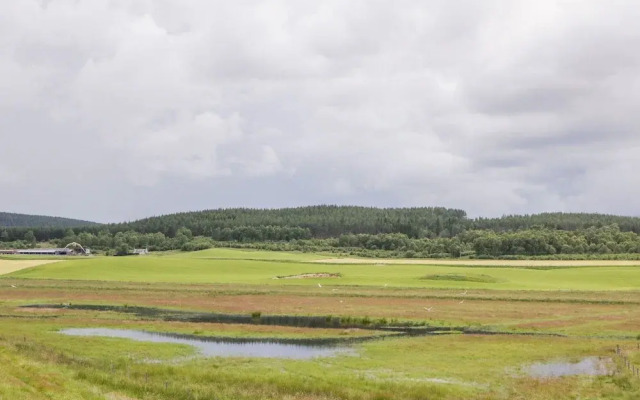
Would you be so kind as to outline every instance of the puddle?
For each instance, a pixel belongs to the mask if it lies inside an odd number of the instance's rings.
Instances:
[[[162,343],[184,344],[192,346],[198,349],[200,354],[207,357],[247,357],[270,358],[305,359],[320,357],[326,357],[349,352],[350,348],[343,346],[323,344],[299,344],[278,342],[277,340],[235,339],[227,339],[200,337],[186,335],[121,329],[99,328],[71,328],[58,331],[63,334],[74,336],[92,336],[121,338],[147,342]]]
[[[567,376],[578,375],[586,375],[593,376],[608,375],[613,373],[614,368],[610,358],[591,357],[587,357],[578,362],[573,363],[569,362],[560,362],[538,363],[532,364],[524,369],[530,376],[538,378],[547,378]]]

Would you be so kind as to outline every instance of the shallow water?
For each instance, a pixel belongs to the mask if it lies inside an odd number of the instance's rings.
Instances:
[[[560,362],[536,363],[531,365],[526,368],[526,372],[532,377],[543,378],[558,377],[576,375],[587,375],[591,376],[608,375],[612,373],[613,367],[610,359],[595,357],[587,357],[578,362],[573,363],[569,362]]]
[[[184,344],[192,346],[198,349],[201,355],[209,357],[248,357],[271,358],[304,359],[333,356],[339,353],[347,352],[349,348],[343,346],[320,344],[299,344],[283,343],[276,340],[252,340],[211,338],[167,333],[161,333],[122,329],[98,328],[71,328],[61,330],[60,333],[73,336],[92,336],[121,338],[147,342],[162,343]]]

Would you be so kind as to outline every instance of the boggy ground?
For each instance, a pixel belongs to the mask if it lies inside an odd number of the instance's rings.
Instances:
[[[587,336],[636,337],[640,331],[640,292],[613,292],[607,297],[607,292],[501,292],[482,290],[442,290],[438,289],[388,290],[325,286],[311,290],[305,287],[253,288],[241,285],[182,285],[147,284],[143,285],[112,283],[105,285],[82,281],[54,281],[11,279],[3,279],[0,284],[0,296],[16,305],[37,302],[152,306],[213,312],[247,314],[258,312],[265,314],[326,315],[380,318],[419,321],[434,325],[479,326],[489,330],[555,333]],[[12,313],[24,313],[28,310],[12,309]]]
[[[640,398],[640,380],[630,374],[614,351],[618,345],[639,366],[640,354],[636,338],[640,330],[640,292],[633,290],[502,290],[474,288],[472,283],[454,282],[452,288],[441,288],[442,282],[418,281],[421,286],[379,285],[374,277],[364,286],[305,278],[304,284],[252,283],[243,282],[247,274],[276,275],[256,271],[265,264],[250,259],[266,254],[247,252],[242,260],[250,271],[237,270],[238,282],[230,282],[234,276],[226,269],[223,283],[210,278],[205,282],[162,282],[151,276],[148,283],[139,279],[140,271],[129,271],[120,278],[113,271],[106,282],[99,276],[112,259],[100,259],[97,270],[81,272],[92,279],[65,280],[63,274],[46,266],[32,268],[27,275],[36,277],[53,273],[56,279],[28,278],[19,272],[0,279],[0,399],[373,399],[629,399]],[[383,338],[351,344],[355,353],[309,360],[198,357],[190,346],[139,342],[112,338],[64,336],[56,331],[70,327],[107,327],[225,337],[288,338],[358,338],[371,335]],[[323,316],[403,322],[444,327],[467,327],[479,332],[503,333],[495,335],[456,335],[396,337],[370,329],[320,328],[171,321],[131,313],[65,308],[24,308],[29,304],[93,304],[141,306],[245,315],[286,315]],[[575,361],[594,356],[608,360],[616,372],[613,376],[572,376],[534,379],[525,372],[528,364],[557,360]],[[211,269],[225,262],[209,252]],[[154,256],[140,264],[146,273],[153,267]],[[516,273],[502,268],[491,271],[497,277]],[[225,258],[242,259],[242,253],[226,251]],[[282,263],[298,262],[292,254],[285,254]],[[270,262],[278,262],[278,253],[269,253]],[[166,278],[168,269],[166,262],[159,272]],[[136,276],[135,282],[126,282],[126,276]],[[183,258],[198,257],[195,252]],[[618,281],[609,278],[608,286]]]
[[[356,354],[302,361],[277,359],[214,358],[210,359],[193,358],[193,350],[187,346],[137,342],[122,339],[67,337],[56,332],[59,328],[96,326],[233,336],[237,334],[253,336],[320,336],[332,333],[328,330],[219,324],[202,324],[140,320],[115,313],[62,310],[52,317],[50,309],[41,314],[30,313],[28,318],[4,317],[0,330],[0,360],[4,367],[0,371],[0,393],[8,399],[101,399],[116,395],[131,399],[248,399],[252,398],[327,399],[434,399],[621,398],[636,393],[636,382],[627,374],[597,377],[569,377],[540,380],[527,376],[525,367],[535,362],[560,359],[578,360],[587,356],[613,357],[616,344],[631,349],[636,343],[631,340],[578,339],[553,337],[484,335],[454,335],[395,338],[365,342],[355,345]]]

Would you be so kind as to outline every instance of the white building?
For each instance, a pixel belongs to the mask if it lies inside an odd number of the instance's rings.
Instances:
[[[15,254],[26,255],[72,255],[76,253],[73,250],[68,248],[41,248],[39,249],[22,249],[16,250]]]

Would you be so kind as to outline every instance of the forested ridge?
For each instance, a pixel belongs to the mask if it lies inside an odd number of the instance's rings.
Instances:
[[[465,225],[468,220],[464,211],[439,207],[409,208],[381,208],[346,206],[312,206],[305,207],[278,209],[251,209],[241,208],[172,214],[165,216],[148,218],[128,223],[112,225],[109,228],[118,231],[132,230],[143,233],[160,232],[171,236],[181,227],[189,228],[195,235],[217,235],[226,228],[261,227],[297,227],[308,230],[310,237],[319,238],[335,237],[347,233],[366,233],[370,234],[389,233],[403,233],[411,237],[424,237],[443,234],[447,236],[455,235],[465,229]]]
[[[79,227],[93,225],[97,224],[93,222],[67,218],[24,214],[0,212],[0,227],[20,227],[43,228],[60,228]]]
[[[325,205],[282,209],[256,209],[238,208],[188,212],[147,218],[126,223],[65,227],[53,226],[0,228],[0,247],[28,247],[44,241],[62,245],[75,240],[93,248],[123,254],[133,247],[148,247],[154,250],[168,250],[172,249],[193,250],[217,246],[246,247],[279,250],[324,251],[366,256],[411,257],[495,257],[546,256],[552,257],[622,255],[628,258],[640,257],[640,218],[600,214],[564,213],[546,213],[530,215],[510,215],[497,218],[468,218],[463,210],[439,207],[387,208]]]
[[[640,234],[640,218],[623,216],[591,213],[561,213],[545,213],[526,215],[509,215],[498,218],[478,218],[473,220],[469,226],[473,229],[481,229],[492,230],[498,232],[508,232],[531,229],[537,227],[542,227],[551,229],[572,231],[594,227],[599,227],[616,224],[624,232],[628,231]]]

